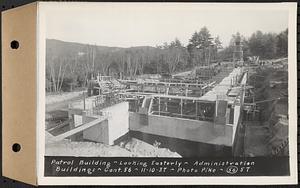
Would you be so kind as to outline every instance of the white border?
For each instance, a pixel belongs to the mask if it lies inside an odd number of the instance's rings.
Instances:
[[[291,176],[274,176],[270,177],[265,176],[247,177],[164,177],[44,177],[45,132],[45,92],[44,88],[45,80],[45,38],[46,34],[45,19],[51,10],[58,8],[78,7],[77,8],[90,6],[109,5],[117,6],[121,4],[127,6],[150,6],[145,3],[107,3],[75,2],[38,2],[37,31],[37,50],[38,54],[37,77],[37,151],[37,165],[38,185],[193,185],[223,185],[227,184],[232,185],[261,185],[284,184],[297,184],[297,96],[297,72],[296,49],[296,25],[297,3],[209,3],[201,3],[201,8],[206,9],[248,9],[249,7],[252,9],[285,10],[289,11],[289,48],[288,53],[289,85],[289,136],[290,166]],[[159,6],[163,8],[165,6],[188,6],[192,8],[199,6],[199,3],[151,3],[151,6]]]

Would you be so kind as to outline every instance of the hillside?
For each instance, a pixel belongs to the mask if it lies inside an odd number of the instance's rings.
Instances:
[[[46,42],[46,50],[47,56],[49,55],[57,57],[62,57],[73,56],[80,53],[86,53],[88,48],[92,46],[95,47],[98,53],[111,53],[119,51],[131,50],[134,51],[139,50],[143,50],[148,51],[146,50],[156,49],[156,48],[148,46],[140,46],[125,48],[117,47],[113,47],[96,45],[84,44],[73,42],[69,42],[53,39],[47,39]]]

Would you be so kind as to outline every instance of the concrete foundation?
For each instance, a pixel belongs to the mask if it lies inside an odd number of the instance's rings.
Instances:
[[[137,131],[149,134],[157,135],[175,138],[204,143],[217,145],[232,146],[233,142],[233,126],[229,125],[222,125],[222,135],[215,131],[214,122],[192,120],[179,118],[170,117],[155,115],[148,115],[148,125],[140,124],[141,114],[130,112],[129,119],[129,129],[133,131]]]
[[[128,102],[122,102],[109,107],[102,110],[103,114],[107,115],[108,119],[97,124],[83,131],[83,138],[84,140],[88,140],[96,142],[104,143],[109,145],[113,145],[115,141],[127,133],[128,133],[129,129],[129,114],[128,109],[129,107]],[[78,114],[74,114],[74,124],[77,125],[84,123],[87,123],[97,118],[98,117],[83,116]]]
[[[228,146],[210,144],[198,142],[195,142],[187,140],[169,137],[150,134],[144,133],[137,131],[130,131],[129,133],[130,137],[133,137],[144,141],[152,145],[155,143],[160,143],[159,147],[163,148],[167,148],[172,151],[177,153],[183,157],[221,157],[232,156],[232,147]]]
[[[108,125],[108,120],[106,120],[98,124],[83,131],[83,139],[92,141],[102,143],[109,144],[110,142],[108,131],[109,130]]]
[[[128,102],[124,102],[120,103],[104,109],[102,110],[105,112],[109,115],[108,120],[108,129],[109,145],[113,145],[115,140],[116,140],[127,133],[128,133],[129,129],[129,113],[128,108],[129,110],[129,106]]]
[[[232,153],[232,149],[235,144],[235,138],[239,130],[240,114],[243,103],[245,92],[241,87],[233,89],[232,80],[241,78],[241,86],[245,85],[248,76],[245,73],[242,78],[242,68],[235,68],[229,76],[223,79],[221,83],[216,86],[202,97],[193,98],[189,97],[175,96],[159,95],[155,95],[158,99],[158,103],[153,102],[153,96],[147,96],[139,109],[134,112],[129,112],[129,102],[121,102],[105,108],[98,109],[99,113],[93,113],[95,106],[93,103],[93,97],[87,98],[84,103],[72,104],[73,108],[69,110],[69,117],[73,118],[74,122],[73,127],[81,126],[81,125],[92,121],[100,117],[106,117],[108,118],[82,131],[83,139],[112,145],[119,140],[130,131],[136,133],[136,135],[154,135],[160,137],[164,137],[168,138],[167,140],[177,139],[193,143],[196,148],[200,147],[199,152],[210,151],[207,153],[213,153],[216,151],[227,151],[224,153]],[[183,113],[183,107],[186,107],[188,103],[183,101],[190,100],[192,105],[198,99],[215,104],[212,108],[216,108],[213,114],[209,116],[210,120],[195,118],[184,118]],[[165,110],[161,109],[161,98],[168,98],[163,102],[170,103],[170,99],[177,102],[179,109],[173,107],[173,110]],[[198,115],[200,105],[195,104],[195,113],[191,113],[191,109],[185,109],[188,113]],[[151,111],[154,104],[158,109]],[[228,97],[228,92],[232,93]],[[160,114],[165,111],[164,115]],[[159,112],[156,114],[151,112]],[[170,109],[173,106],[169,105]]]

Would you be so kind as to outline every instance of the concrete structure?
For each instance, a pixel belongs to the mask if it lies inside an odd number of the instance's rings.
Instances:
[[[92,141],[104,143],[109,145],[113,145],[115,141],[127,133],[128,133],[129,129],[129,121],[128,102],[121,102],[123,103],[116,104],[110,107],[106,108],[102,110],[104,114],[108,114],[107,120],[102,122],[97,125],[83,131],[83,138],[86,140],[90,140]]]
[[[177,87],[182,90],[186,94],[180,95],[170,95],[167,91],[163,93],[127,90],[117,93],[108,93],[100,95],[87,97],[80,101],[75,102],[69,107],[70,131],[57,136],[57,139],[71,138],[73,140],[86,140],[113,145],[118,140],[131,131],[142,134],[155,135],[174,139],[179,139],[204,144],[200,147],[210,148],[218,151],[224,147],[233,153],[237,135],[245,93],[245,87],[247,80],[247,74],[241,67],[237,67],[226,77],[218,84],[214,86],[209,84],[206,85],[197,83],[184,83],[154,82],[148,81],[146,85],[152,88],[162,85],[168,90],[172,87]],[[196,97],[187,95],[191,87],[194,89],[199,88],[202,92],[208,87],[210,90]],[[126,101],[123,99],[127,97]],[[134,85],[138,84],[133,82]]]
[[[223,125],[217,132],[214,126],[214,122],[193,120],[181,118],[177,118],[157,115],[148,115],[148,120],[147,125],[141,124],[141,118],[143,118],[141,114],[134,113],[130,112],[130,130],[137,131],[150,134],[158,135],[168,137],[177,138],[196,142],[200,142],[209,144],[220,145],[232,146],[232,141],[234,130],[232,125]]]
[[[150,99],[149,105],[138,113],[130,113],[129,129],[135,131],[139,131],[143,133],[158,135],[174,138],[176,138],[209,144],[233,147],[235,139],[237,127],[239,125],[242,102],[244,97],[244,85],[247,79],[247,73],[242,73],[240,68],[236,68],[228,77],[224,78],[222,82],[216,86],[210,91],[200,98],[158,95],[147,96],[148,100]],[[171,110],[165,111],[160,108],[158,112],[154,110],[153,105],[156,97],[160,101],[158,106],[162,109],[161,100],[165,99],[171,100],[175,99],[182,100],[178,104],[178,111]],[[212,111],[213,115],[202,117],[196,110],[201,111],[201,106],[207,106],[209,104],[214,106],[215,110]],[[183,104],[189,104],[188,108],[192,114],[183,114],[182,112]],[[232,79],[241,80],[239,83],[232,82]],[[196,105],[193,109],[192,105]],[[204,107],[204,111],[208,109]],[[232,95],[228,96],[229,92]],[[232,88],[235,90],[231,92]]]
[[[113,145],[115,141],[124,135],[129,132],[129,115],[128,108],[129,110],[128,102],[124,101],[120,101],[119,103],[113,104],[109,106],[103,106],[99,105],[101,101],[106,101],[99,96],[92,96],[81,101],[75,102],[69,106],[69,119],[71,119],[70,127],[70,131],[61,135],[67,134],[72,140],[77,140],[82,139],[91,141],[104,143],[109,145]],[[82,132],[82,136],[77,138],[75,134],[81,132]],[[61,138],[62,136],[60,135],[57,137]],[[100,119],[102,121],[95,121]],[[92,124],[89,122],[95,122]],[[88,124],[90,126],[85,126]],[[63,137],[65,138],[68,136]]]

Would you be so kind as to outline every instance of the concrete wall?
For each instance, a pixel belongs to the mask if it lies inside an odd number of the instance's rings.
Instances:
[[[240,117],[240,112],[241,106],[237,105],[234,107],[234,119],[232,127],[233,127],[233,135],[232,133],[233,139],[232,137],[232,142],[233,144],[236,134],[236,132]]]
[[[232,146],[233,130],[233,126],[224,125],[223,132],[225,134],[220,134],[215,131],[213,122],[201,121],[192,120],[170,117],[154,115],[148,115],[148,125],[142,125],[138,122],[140,122],[140,115],[134,112],[130,112],[129,119],[129,125],[130,125],[129,129],[133,131],[139,131],[145,133],[164,136],[169,137],[183,139],[192,141],[219,145]]]
[[[79,115],[74,114],[74,126],[76,127],[83,124],[82,117],[83,116]]]
[[[113,145],[115,140],[116,140],[127,133],[129,130],[129,103],[127,102],[123,102],[118,104],[117,104],[104,109],[103,111],[109,114],[108,121],[108,129],[109,145]]]
[[[107,108],[103,110],[108,116],[108,120],[102,122],[84,131],[83,132],[83,138],[89,140],[97,142],[101,142],[106,144],[113,145],[114,141],[126,134],[129,130],[156,135],[187,140],[197,142],[218,145],[232,146],[233,142],[233,131],[234,126],[226,125],[219,126],[222,130],[220,135],[220,131],[216,131],[216,128],[213,122],[192,120],[170,117],[154,115],[148,115],[148,123],[144,124],[141,124],[140,114],[132,112],[128,112],[129,107],[128,102],[123,102]],[[87,122],[91,121],[90,117],[85,117],[82,121]]]
[[[86,140],[108,144],[109,144],[108,127],[108,121],[106,120],[98,124],[83,131],[83,138]]]
[[[89,140],[91,141],[104,143],[109,145],[113,145],[115,140],[116,140],[128,133],[129,129],[129,111],[128,113],[129,106],[128,102],[124,102],[117,104],[107,108],[103,109],[104,114],[108,115],[108,119],[87,129],[83,131],[83,137],[85,140]],[[87,116],[83,117],[79,115],[75,115],[82,117],[82,120],[82,121],[86,123],[91,121],[95,119],[97,117],[91,117]],[[81,118],[77,117],[75,120],[77,120],[81,119]],[[77,123],[79,122],[75,121],[75,124],[79,124]]]

